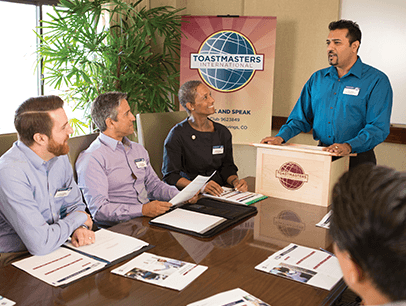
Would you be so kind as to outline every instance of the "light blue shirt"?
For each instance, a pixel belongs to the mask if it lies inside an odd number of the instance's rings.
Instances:
[[[328,146],[334,143],[347,143],[351,145],[353,153],[359,153],[371,150],[377,145],[385,140],[390,131],[390,122],[393,94],[389,80],[385,74],[369,65],[363,64],[359,57],[347,74],[339,78],[335,67],[325,68],[314,73],[304,86],[300,97],[290,115],[286,124],[282,127],[277,135],[287,141],[301,132],[309,132],[313,127],[313,139],[321,141]]]
[[[103,225],[110,225],[136,217],[142,216],[142,205],[147,203],[151,200],[168,201],[179,192],[176,187],[170,186],[160,180],[150,164],[148,153],[142,145],[130,141],[124,137],[123,143],[101,133],[97,139],[79,156],[76,165],[78,176],[78,184],[84,195],[86,202],[95,221]]]
[[[27,250],[34,255],[45,255],[60,247],[79,226],[85,223],[87,219],[85,208],[80,191],[73,178],[72,167],[66,155],[55,157],[46,162],[22,142],[17,141],[10,150],[5,153],[0,159],[0,253],[16,252]],[[68,195],[58,197],[64,189],[70,190]]]

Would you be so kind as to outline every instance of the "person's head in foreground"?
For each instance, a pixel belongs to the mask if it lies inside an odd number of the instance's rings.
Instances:
[[[392,302],[406,300],[406,173],[383,167],[364,164],[344,174],[334,188],[332,208],[333,212],[330,228],[334,243],[334,250],[339,261],[347,285],[363,299],[365,305],[381,305]]]

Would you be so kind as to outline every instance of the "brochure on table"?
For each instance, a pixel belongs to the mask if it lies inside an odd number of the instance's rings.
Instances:
[[[255,269],[283,277],[317,287],[329,290],[342,278],[342,273],[337,258],[332,254],[306,247],[300,246],[295,244],[291,244],[280,251],[275,253],[263,262],[256,266]]]
[[[16,304],[15,302],[8,299],[4,297],[0,296],[0,305],[3,306],[11,306]]]
[[[116,260],[139,250],[148,245],[148,243],[130,236],[120,234],[103,229],[95,232],[95,243],[87,246],[75,247],[69,243],[65,243],[67,247],[62,247],[47,255],[41,256],[34,256],[12,263],[16,267],[21,269],[47,283],[54,286],[59,286],[68,284],[87,275],[91,274],[103,268],[108,264]]]
[[[206,299],[187,305],[188,306],[229,306],[233,305],[250,306],[271,306],[241,289],[235,289],[220,293]]]
[[[47,283],[54,286],[59,286],[67,284],[92,273],[103,268],[107,263],[90,257],[67,248],[60,248],[55,251],[47,255],[41,256],[34,256],[12,263],[16,267]]]
[[[332,214],[332,210],[330,210],[322,219],[320,222],[316,224],[316,226],[321,227],[327,229],[331,228],[330,227],[330,222]]]
[[[111,271],[113,273],[142,281],[164,287],[181,291],[184,288],[199,276],[207,269],[207,267],[178,260],[159,256],[148,253],[145,252],[127,263]]]
[[[219,196],[214,196],[210,194],[204,193],[202,194],[206,197],[213,198],[222,201],[230,202],[233,203],[249,205],[255,203],[264,199],[268,197],[266,195],[250,192],[241,192],[229,187],[222,187],[223,191],[223,193]]]

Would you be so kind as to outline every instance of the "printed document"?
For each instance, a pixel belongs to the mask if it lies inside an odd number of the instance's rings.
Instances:
[[[210,179],[215,173],[216,172],[215,170],[211,176],[203,176],[199,175],[190,183],[179,193],[173,198],[169,201],[172,205],[175,205],[180,204],[185,202],[197,194],[202,188]]]
[[[213,296],[197,302],[186,305],[189,306],[229,306],[233,305],[240,306],[271,306],[241,289],[235,289],[220,293]]]
[[[141,249],[143,247],[148,245],[148,243],[133,237],[127,235],[116,233],[105,229],[101,229],[95,232],[95,242],[94,244],[77,247],[73,246],[70,242],[66,242],[65,246],[86,254],[88,254],[107,261],[107,262],[111,262],[131,253]]]
[[[330,222],[332,214],[332,210],[330,210],[322,219],[320,222],[316,224],[316,226],[321,227],[327,229],[331,228],[330,227]]]
[[[241,192],[229,187],[222,187],[223,191],[223,193],[219,196],[214,196],[210,194],[204,193],[203,195],[206,197],[213,198],[217,200],[223,201],[240,204],[249,205],[255,203],[264,199],[268,197],[266,195],[250,192]]]
[[[66,248],[60,248],[55,251],[47,255],[41,256],[34,256],[12,263],[14,266],[51,285],[56,286],[67,284],[86,275],[93,273],[93,272],[101,269],[107,264],[100,261]]]
[[[329,290],[342,278],[342,273],[337,258],[332,254],[306,247],[300,246],[295,244],[291,244],[280,251],[275,253],[263,262],[256,266],[255,269],[276,275],[324,289]]]
[[[16,304],[15,302],[8,299],[4,297],[0,296],[0,305],[3,306],[12,306]]]
[[[207,268],[207,267],[178,260],[155,255],[145,252],[135,258],[127,263],[111,271],[113,273],[164,287],[174,289],[180,291],[204,272]]]

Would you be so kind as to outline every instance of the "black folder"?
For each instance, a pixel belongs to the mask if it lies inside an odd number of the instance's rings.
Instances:
[[[154,222],[155,218],[150,220],[148,224],[155,226],[202,238],[210,238],[235,224],[236,224],[243,220],[256,214],[258,209],[254,206],[249,206],[238,204],[224,202],[209,198],[201,198],[194,204],[188,203],[172,208],[164,214],[171,212],[174,209],[179,209],[179,208],[196,212],[216,216],[225,218],[225,221],[203,233],[200,233],[179,228],[164,224]]]

